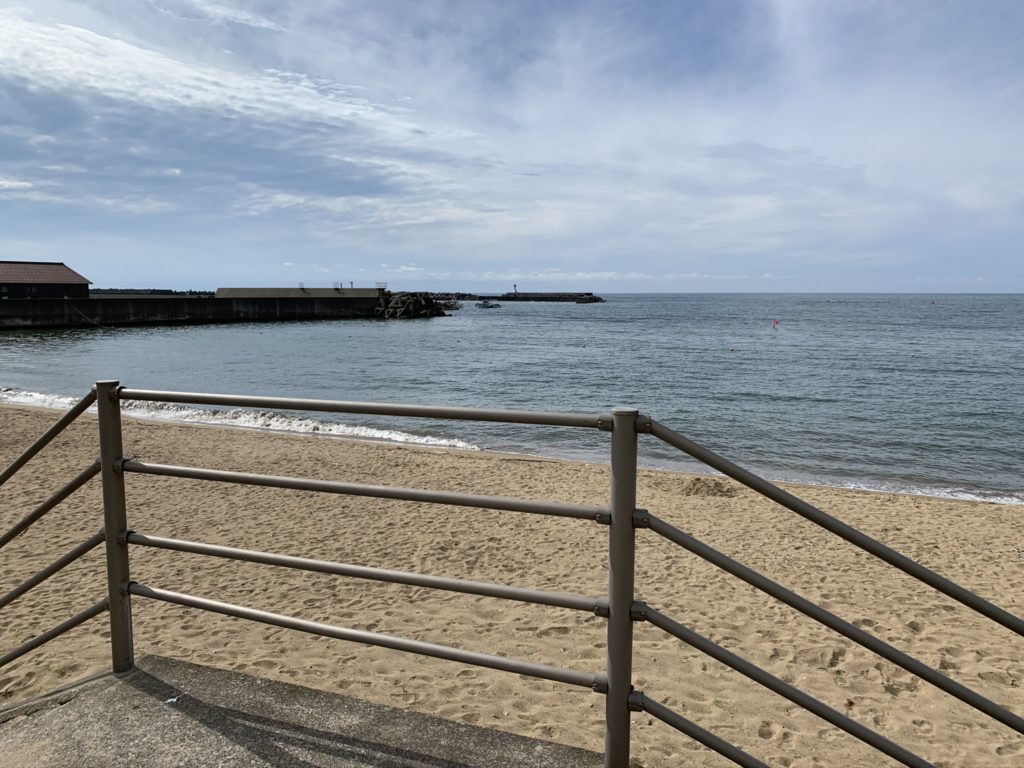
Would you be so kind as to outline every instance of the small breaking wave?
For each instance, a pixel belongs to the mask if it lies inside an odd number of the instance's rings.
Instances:
[[[1024,493],[1013,491],[989,491],[981,489],[958,487],[944,487],[907,481],[883,480],[867,481],[863,480],[855,481],[837,478],[787,477],[774,477],[773,482],[779,482],[821,487],[927,497],[963,501],[972,501],[989,502],[1001,504],[1024,505]]]
[[[169,403],[126,401],[121,405],[124,415],[141,419],[222,426],[226,427],[288,433],[322,435],[344,438],[374,440],[392,443],[480,451],[480,447],[463,440],[336,422],[287,413],[240,409],[218,410]],[[771,481],[807,485],[970,501],[979,501],[1024,506],[1024,492],[957,487],[940,487],[923,483],[882,479],[854,480],[775,472],[764,475]],[[18,404],[67,411],[81,398],[25,391],[0,386],[0,403]],[[564,446],[540,445],[531,446],[523,445],[517,450],[499,448],[504,452],[604,463],[608,455]],[[640,465],[654,469],[702,474],[708,469],[694,462],[640,455]]]
[[[394,443],[468,450],[481,450],[478,446],[463,440],[357,425],[353,425],[307,417],[267,411],[241,409],[215,410],[169,403],[125,401],[122,405],[122,414],[130,417],[179,423],[189,423],[278,432],[323,435],[348,438],[385,441]],[[79,398],[16,390],[11,388],[0,387],[0,403],[18,404],[58,410],[67,410],[77,403]],[[95,405],[88,411],[95,412]]]
[[[27,392],[5,387],[0,387],[0,402],[25,405],[60,410],[67,410],[77,403],[81,398],[52,395],[34,392]],[[95,406],[91,410],[95,411]]]
[[[871,491],[913,495],[954,500],[989,502],[1003,504],[1024,505],[1024,494],[1011,492],[987,491],[958,488],[941,488],[909,484],[887,483],[878,483],[845,482],[835,485],[837,487]]]

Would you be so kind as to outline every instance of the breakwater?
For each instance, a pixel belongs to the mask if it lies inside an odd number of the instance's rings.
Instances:
[[[496,294],[453,292],[438,292],[430,294],[438,301],[481,301],[485,300],[499,302],[505,301],[514,302],[540,302],[583,303],[603,303],[606,299],[591,292],[522,292],[514,291],[500,294]]]
[[[374,289],[355,289],[336,296],[240,296],[232,297],[158,296],[136,296],[112,298],[70,299],[25,299],[0,301],[0,329],[13,329],[180,324],[194,324],[346,319],[371,319],[384,316],[394,297],[385,291]]]

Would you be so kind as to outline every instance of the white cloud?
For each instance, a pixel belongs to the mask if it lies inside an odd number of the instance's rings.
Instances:
[[[672,272],[659,276],[663,279],[672,281],[687,280],[705,280],[716,281],[727,280],[731,281],[740,280],[751,280],[751,275],[741,273],[737,274],[721,274],[694,272]]]
[[[26,190],[33,188],[34,185],[30,182],[21,180],[0,178],[0,191]]]
[[[85,209],[97,209],[105,212],[123,214],[148,214],[165,213],[173,210],[174,206],[169,202],[146,196],[115,196],[96,194],[85,194],[71,190],[65,191],[54,191],[50,189],[42,189],[37,185],[26,182],[0,180],[0,198],[15,198],[20,201],[37,203],[62,205]]]
[[[41,23],[27,19],[8,9],[0,9],[0,75],[28,80],[35,87],[74,93],[99,94],[131,104],[141,104],[157,109],[206,109],[230,115],[246,115],[259,119],[291,121],[299,119],[324,120],[341,125],[353,121],[373,130],[385,133],[407,132],[411,126],[406,119],[388,113],[360,98],[348,97],[342,89],[326,92],[307,79],[294,82],[272,72],[252,72],[236,71],[165,55],[159,51],[69,25]]]
[[[310,215],[329,214],[337,229],[356,229],[406,227],[430,224],[481,221],[489,218],[486,212],[469,208],[455,201],[440,199],[418,200],[368,196],[346,196],[342,197],[310,194],[301,194],[249,187],[237,203],[237,210],[253,216],[262,216],[277,210],[288,210]]]
[[[184,4],[203,15],[210,20],[219,23],[233,23],[255,28],[281,32],[285,31],[284,27],[260,15],[243,10],[200,0],[182,0]]]
[[[77,174],[84,173],[88,170],[81,165],[73,164],[46,164],[39,166],[39,169],[50,172],[64,174]]]
[[[537,270],[513,269],[504,270],[437,272],[428,273],[431,278],[476,281],[495,281],[526,280],[559,282],[568,281],[631,281],[656,279],[655,275],[637,272],[599,271],[569,271],[557,268],[548,268]]]

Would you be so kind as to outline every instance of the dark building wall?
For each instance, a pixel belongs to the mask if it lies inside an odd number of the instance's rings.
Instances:
[[[0,285],[0,299],[23,299],[27,298],[42,299],[62,298],[85,299],[89,296],[89,285],[75,284],[37,284],[9,283]]]
[[[119,326],[156,324],[195,324],[237,322],[258,322],[292,320],[374,318],[378,302],[376,297],[316,299],[241,299],[140,297],[109,299],[95,298],[82,300],[42,299],[0,301],[0,329],[59,327]]]

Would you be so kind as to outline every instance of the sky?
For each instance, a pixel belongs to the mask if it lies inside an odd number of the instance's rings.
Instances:
[[[0,0],[0,260],[63,261],[101,287],[208,289],[223,286],[387,286],[399,290],[585,290],[602,292],[809,291],[1024,292],[1024,3],[1019,0],[649,0],[628,2],[551,0]]]

